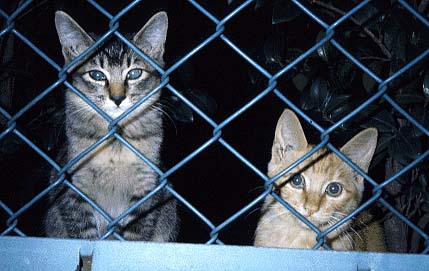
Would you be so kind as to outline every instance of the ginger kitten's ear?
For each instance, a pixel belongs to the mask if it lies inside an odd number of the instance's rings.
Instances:
[[[276,128],[275,132],[275,136],[272,149],[272,157],[273,161],[281,161],[284,157],[285,153],[289,151],[299,151],[303,150],[308,147],[308,144],[306,138],[299,120],[293,111],[286,109],[282,114],[279,119]]]
[[[155,60],[162,62],[162,57],[164,53],[164,48],[167,34],[168,24],[168,18],[166,12],[159,12],[150,18],[149,20],[133,38],[133,42],[144,52],[150,57]]]
[[[95,42],[67,13],[58,10],[55,14],[55,23],[60,42],[62,46],[62,50],[66,63],[68,63],[87,49]]]
[[[350,159],[354,163],[358,166],[365,172],[367,172],[371,161],[375,151],[377,144],[377,139],[378,133],[375,128],[369,128],[362,131],[356,135],[339,150]]]

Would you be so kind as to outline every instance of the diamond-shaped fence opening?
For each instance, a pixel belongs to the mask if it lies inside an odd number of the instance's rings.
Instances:
[[[403,0],[381,7],[369,0],[336,6],[320,1],[278,1],[272,4],[262,1],[225,1],[224,5],[189,0],[171,3],[135,1],[118,7],[101,1],[87,0],[78,5],[47,3],[29,0],[0,5],[0,49],[2,64],[0,79],[0,153],[1,171],[9,171],[17,156],[24,160],[28,151],[22,152],[23,145],[47,165],[46,178],[21,181],[38,183],[22,188],[29,199],[11,201],[11,196],[20,194],[7,186],[8,180],[2,178],[0,205],[1,235],[28,235],[24,227],[40,227],[42,217],[32,217],[34,207],[47,205],[48,192],[63,186],[78,200],[87,202],[107,224],[107,231],[100,238],[125,239],[118,230],[135,210],[146,204],[161,191],[167,191],[178,201],[181,226],[179,241],[224,244],[252,244],[260,207],[266,197],[272,197],[316,232],[317,241],[313,248],[330,248],[325,239],[330,233],[370,207],[375,207],[382,212],[389,251],[427,253],[429,249],[428,222],[429,199],[427,195],[428,126],[429,72],[425,61],[429,54],[429,41],[425,34],[429,28],[423,4],[412,6]],[[357,209],[326,229],[319,230],[280,196],[275,183],[321,148],[328,148],[365,178],[364,200]],[[109,39],[119,39],[153,67],[160,75],[160,84],[116,119],[111,118],[82,92],[71,84],[69,69],[93,54]],[[143,197],[137,199],[122,213],[112,217],[74,184],[67,172],[111,139],[115,140],[152,169],[159,179],[159,183]],[[46,23],[53,32],[54,10],[63,8],[77,11],[84,7],[108,23],[93,26],[101,33],[95,43],[65,66],[61,66],[60,48],[56,54],[47,50],[59,44],[55,34],[34,35],[25,31],[42,31]],[[93,143],[67,161],[58,161],[56,156],[63,134],[61,97],[63,90],[77,96],[105,119],[108,129]],[[166,121],[162,166],[144,155],[121,134],[117,124],[157,93],[163,89],[162,110],[171,119]],[[313,131],[309,136],[316,144],[312,150],[271,178],[266,173],[275,127],[279,114],[285,107],[291,108],[299,117],[305,129]],[[121,27],[124,21],[127,28],[140,11],[147,13],[166,8],[170,21],[166,57],[167,63],[164,69],[147,56],[128,39]],[[344,143],[343,133],[349,140],[358,128],[376,127],[379,133],[379,140],[374,159],[374,166],[367,174],[340,152],[336,141]],[[302,28],[318,26],[310,32],[316,36],[288,36],[298,24],[293,21],[297,19],[311,21]],[[258,22],[266,19],[270,22],[257,29],[259,37],[265,44],[245,44]],[[420,29],[410,33],[401,32],[401,23],[396,24],[391,17],[396,14],[406,14],[401,20]],[[34,87],[31,97],[19,97],[28,93],[20,90],[29,74],[35,77],[29,81]],[[47,119],[27,120],[33,111],[58,117],[57,122]],[[19,54],[22,46],[37,56],[27,62]],[[39,18],[32,27],[19,27],[26,17]],[[54,78],[47,72],[37,68],[48,64],[58,75]],[[369,48],[349,41],[372,42]],[[38,140],[36,134],[47,130],[53,130]],[[194,33],[196,29],[212,29],[207,33]],[[186,9],[189,16],[181,17],[179,9]],[[49,184],[49,170],[56,175]],[[87,16],[85,22],[99,24]],[[301,48],[292,48],[300,44],[312,44]],[[40,18],[40,14],[49,14],[48,19]],[[225,31],[233,23],[234,31]],[[183,25],[196,28],[188,31]],[[52,40],[37,40],[49,36]],[[360,99],[352,100],[357,92]],[[213,14],[227,14],[221,18]]]

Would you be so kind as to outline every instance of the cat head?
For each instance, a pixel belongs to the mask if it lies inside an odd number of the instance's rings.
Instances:
[[[282,198],[292,205],[295,209],[321,229],[333,224],[357,208],[361,200],[364,187],[363,178],[336,155],[330,152],[326,148],[322,148],[300,164],[277,180],[275,184]],[[285,110],[278,121],[272,149],[272,157],[268,167],[268,175],[272,177],[310,151],[314,147],[308,143],[298,118],[291,110]],[[377,129],[369,128],[360,132],[347,142],[340,150],[345,155],[355,164],[365,172],[367,172],[377,144]]]
[[[91,54],[83,61],[72,67],[72,75],[73,85],[101,109],[113,118],[117,117],[157,86],[160,81],[156,70],[133,51],[117,39],[112,38]],[[158,12],[132,37],[132,42],[148,56],[162,67],[164,64],[163,57],[168,25],[168,19],[165,12]],[[55,13],[55,23],[65,61],[67,64],[95,43],[95,38],[86,32],[68,15],[60,10]],[[67,94],[66,105],[69,115],[76,111],[76,117],[87,115],[94,117],[95,111],[77,96],[68,91]],[[155,103],[159,98],[159,91],[140,106],[130,117],[135,117]],[[99,117],[94,118],[102,121]]]

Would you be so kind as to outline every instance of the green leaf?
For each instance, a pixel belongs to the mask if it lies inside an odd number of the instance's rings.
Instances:
[[[377,146],[375,151],[376,155],[378,153],[385,152],[388,148],[391,143],[391,142],[395,137],[395,135],[388,134],[384,133],[381,133],[379,137],[377,142]]]
[[[345,116],[352,111],[353,108],[352,108],[350,104],[345,104],[341,106],[328,113],[327,117],[330,121],[335,122],[339,120]]]
[[[363,73],[362,78],[362,82],[365,90],[369,93],[371,93],[374,91],[377,84],[377,83],[371,76],[364,72]],[[372,71],[377,75],[381,73],[382,69],[382,63],[378,62],[374,62],[368,65],[371,71]]]
[[[406,157],[402,151],[400,146],[397,140],[393,140],[391,145],[389,145],[388,152],[391,157],[395,160],[402,164],[406,164],[408,161],[408,157]]]
[[[416,104],[421,104],[425,102],[425,98],[420,88],[421,86],[421,78],[417,77],[415,79],[403,86],[401,91],[394,96],[395,101],[399,104],[404,105],[410,105],[412,106]]]
[[[326,112],[329,112],[341,106],[342,105],[350,102],[352,95],[350,94],[342,94],[340,95],[336,95],[333,97],[331,99],[329,103],[326,108]]]
[[[264,53],[266,61],[266,63],[271,63],[269,64],[275,63],[281,65],[284,61],[286,53],[286,44],[285,37],[278,35],[271,35],[265,40],[264,47]]]
[[[423,93],[426,99],[427,102],[429,99],[429,71],[426,71],[423,82]]]
[[[420,174],[418,179],[418,183],[422,188],[423,191],[426,192],[428,191],[428,184],[427,175],[423,174]]]
[[[335,88],[342,89],[349,89],[351,84],[354,80],[356,76],[357,72],[356,66],[349,60],[345,60],[343,61],[339,61],[335,62],[333,71],[331,69],[330,78],[331,78],[330,82],[332,82],[332,86],[335,86]]]
[[[376,154],[375,154],[372,160],[370,165],[370,169],[374,168],[375,167],[381,162],[384,160],[388,153],[386,152],[381,152]]]
[[[302,92],[307,85],[309,80],[308,79],[304,74],[300,73],[294,77],[293,76],[292,81],[295,86],[298,90]]]
[[[251,68],[249,68],[248,73],[250,80],[252,84],[258,86],[263,82],[264,78],[260,72],[255,69]]]
[[[370,19],[374,17],[379,12],[377,8],[375,7],[373,3],[370,2],[353,14],[353,17],[362,24],[364,24]]]
[[[427,27],[422,24],[418,23],[416,24],[414,23],[412,28],[410,32],[409,33],[409,43],[407,46],[407,60],[411,60],[415,58],[422,53],[425,49],[429,48],[429,36]],[[422,65],[416,65],[419,66],[424,66],[424,63],[417,63]]]
[[[408,162],[417,158],[421,153],[421,143],[419,139],[413,134],[412,129],[408,129],[410,128],[405,126],[399,129],[396,133],[396,136],[389,147],[389,154],[396,160],[404,164]]]
[[[306,110],[304,111],[312,110],[314,107],[315,106],[315,102],[311,95],[310,96],[310,91],[305,91],[301,94],[300,99],[300,105],[301,109]]]
[[[298,8],[295,4],[290,1],[286,0],[280,0],[276,2],[275,1],[273,8],[272,24],[277,24],[287,22],[289,22],[295,19],[302,13],[300,8]]]
[[[386,110],[382,110],[374,116],[372,116],[370,120],[362,125],[361,126],[365,128],[369,128],[372,127],[376,128],[380,132],[389,132],[391,133],[396,131],[397,130],[396,126],[396,122],[392,116],[391,113]]]
[[[398,15],[401,17],[399,12],[393,12],[387,16],[387,17],[384,21],[385,23],[383,28],[384,32],[384,43],[389,50],[392,54],[392,60],[396,58],[398,62],[406,63],[406,57],[406,52],[407,36],[409,25],[407,25],[399,18],[394,15]]]
[[[256,10],[260,9],[261,8],[266,5],[266,3],[269,1],[267,0],[256,0],[255,9]]]
[[[413,105],[419,103],[424,103],[425,101],[424,97],[416,93],[406,92],[405,92],[395,95],[395,101],[399,102],[398,103],[398,104],[407,105]]]
[[[322,46],[317,49],[317,55],[322,59],[327,62],[329,61],[332,55],[333,51],[332,44],[331,46],[330,42],[325,42]],[[317,36],[316,38],[316,42],[318,42],[323,39],[326,35],[326,32],[324,31],[320,31]]]
[[[376,105],[371,104],[369,105],[359,112],[359,113],[356,117],[357,120],[367,119],[370,116],[374,115],[377,110],[379,107]],[[363,125],[362,127],[364,127]]]
[[[423,127],[428,128],[429,126],[429,111],[426,107],[420,106],[414,106],[411,110],[410,114],[412,115],[415,120],[419,122]],[[423,132],[418,129],[418,128],[413,126],[416,136],[420,136],[423,135]]]
[[[313,83],[310,90],[310,94],[314,101],[316,101],[316,105],[320,112],[321,108],[322,109],[325,102],[328,96],[328,90],[327,81],[323,79],[319,78],[317,78]]]

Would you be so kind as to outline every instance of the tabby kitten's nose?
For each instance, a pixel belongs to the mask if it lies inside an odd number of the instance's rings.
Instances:
[[[117,105],[118,107],[125,98],[125,96],[114,96],[112,95],[108,97]]]

